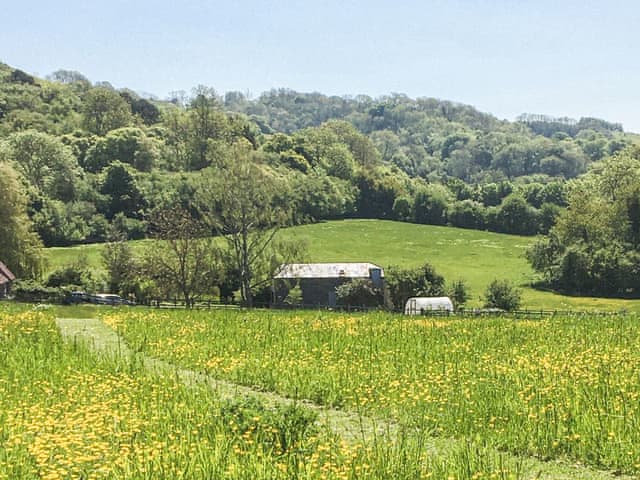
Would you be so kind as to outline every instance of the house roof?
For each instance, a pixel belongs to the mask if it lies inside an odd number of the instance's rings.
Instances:
[[[280,267],[274,278],[288,279],[289,278],[370,278],[370,269],[380,269],[382,278],[385,274],[380,266],[370,263],[295,263],[293,264],[285,264]]]
[[[11,272],[5,264],[0,261],[0,284],[3,284],[8,283],[16,279],[15,275]]]

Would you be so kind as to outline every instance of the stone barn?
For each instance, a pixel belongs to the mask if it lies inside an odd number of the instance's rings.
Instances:
[[[0,299],[5,298],[9,295],[13,281],[15,281],[16,278],[12,272],[8,268],[4,263],[0,262]]]
[[[282,265],[274,277],[274,299],[277,306],[285,303],[290,291],[298,286],[302,295],[302,304],[306,306],[318,306],[335,307],[337,303],[336,287],[348,281],[356,279],[364,279],[371,280],[374,286],[382,288],[384,281],[384,272],[381,267],[371,263],[299,263]]]

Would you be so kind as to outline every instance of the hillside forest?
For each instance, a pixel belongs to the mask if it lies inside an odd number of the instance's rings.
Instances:
[[[372,218],[542,236],[527,256],[546,286],[572,293],[636,296],[640,290],[640,154],[635,136],[624,132],[621,125],[596,118],[573,119],[524,114],[513,122],[497,119],[470,106],[432,98],[413,99],[399,93],[372,99],[365,95],[339,97],[281,89],[268,91],[254,98],[239,92],[218,93],[212,88],[198,85],[190,92],[174,92],[162,100],[100,82],[93,83],[77,71],[58,70],[44,79],[0,63],[0,240],[5,262],[21,276],[38,277],[43,270],[38,258],[40,248],[153,237],[175,240],[177,235],[168,225],[181,225],[199,238],[230,232],[237,218],[229,214],[242,197],[251,204],[252,227],[268,236],[271,227],[347,218]],[[294,246],[279,249],[295,255]]]

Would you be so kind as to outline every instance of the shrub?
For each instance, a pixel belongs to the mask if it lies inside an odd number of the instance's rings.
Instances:
[[[485,301],[484,306],[487,308],[497,308],[508,311],[517,310],[521,303],[521,291],[514,286],[507,280],[494,280],[489,285],[485,293]]]
[[[20,280],[15,283],[12,289],[15,299],[19,301],[26,302],[62,303],[65,296],[64,291],[60,288],[49,287],[44,285],[39,282],[31,280]]]
[[[452,301],[456,309],[464,304],[470,297],[468,288],[464,280],[460,279],[453,282],[448,286],[447,290],[447,294]]]
[[[355,279],[341,285],[336,288],[336,293],[338,304],[345,306],[377,307],[384,304],[384,296],[382,290],[375,287],[370,280],[362,279]]]
[[[444,278],[435,271],[434,267],[426,262],[423,266],[411,269],[403,269],[396,267],[388,267],[386,274],[386,283],[390,301],[395,310],[402,310],[408,298],[416,296],[441,296],[445,294]]]

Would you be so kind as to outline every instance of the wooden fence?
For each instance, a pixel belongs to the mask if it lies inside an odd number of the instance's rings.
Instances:
[[[516,318],[539,319],[557,316],[599,316],[604,317],[625,315],[630,313],[626,311],[586,311],[564,310],[525,309],[507,312],[494,309],[461,309],[455,312],[440,310],[427,310],[420,314],[427,317],[465,317],[497,317]],[[239,303],[226,303],[210,300],[195,301],[189,308],[182,299],[157,299],[141,304],[152,308],[165,309],[187,309],[187,308],[202,310],[225,309],[238,309],[245,308]],[[262,308],[278,310],[292,310],[296,309],[313,310],[326,310],[348,312],[360,312],[385,311],[377,307],[362,306],[354,305],[338,306],[330,308],[325,306],[299,304],[295,305],[277,305],[257,302],[252,308]]]

